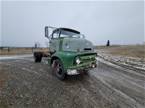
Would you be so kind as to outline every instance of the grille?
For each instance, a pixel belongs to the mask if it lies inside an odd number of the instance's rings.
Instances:
[[[81,63],[85,63],[88,62],[96,60],[95,59],[95,55],[89,55],[85,56],[80,56]]]

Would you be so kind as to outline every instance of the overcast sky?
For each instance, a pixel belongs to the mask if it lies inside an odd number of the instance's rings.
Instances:
[[[41,46],[45,46],[47,40],[44,36],[44,26],[47,25],[58,27],[64,27],[73,28],[80,31],[81,33],[85,34],[86,38],[91,41],[96,45],[101,45],[105,44],[108,39],[110,40],[112,44],[136,44],[143,43],[145,37],[144,36],[144,0],[140,1],[100,1],[82,2],[84,1],[79,2],[75,1],[69,2],[63,1],[59,2],[55,1],[54,2],[50,1],[1,1],[1,9],[0,16],[1,20],[0,25],[1,25],[0,30],[1,36],[0,41],[2,46],[34,46],[34,42],[40,42]]]

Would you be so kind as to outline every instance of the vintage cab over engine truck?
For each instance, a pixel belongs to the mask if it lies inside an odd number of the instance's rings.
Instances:
[[[93,68],[95,68],[97,65],[97,54],[94,50],[93,44],[89,41],[85,39],[84,35],[82,34],[78,31],[72,29],[66,28],[58,28],[47,26],[45,28],[45,38],[46,36],[49,40],[49,50],[48,54],[44,54],[43,52],[34,52],[34,58],[35,62],[41,62],[42,57],[47,56],[48,56],[48,62],[50,65],[52,69],[52,72],[61,80],[65,79],[66,75],[74,75],[79,74],[82,72],[86,72]]]

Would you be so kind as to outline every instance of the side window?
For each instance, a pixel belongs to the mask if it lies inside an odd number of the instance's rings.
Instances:
[[[54,38],[59,38],[59,30],[58,30],[54,32],[53,33],[52,39],[53,38],[56,39]]]

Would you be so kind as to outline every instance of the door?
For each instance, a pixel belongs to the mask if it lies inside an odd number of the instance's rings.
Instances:
[[[51,40],[49,42],[50,50],[51,52],[55,52],[59,50],[60,39],[59,38],[60,32],[59,28],[58,30],[55,30],[52,34]]]

